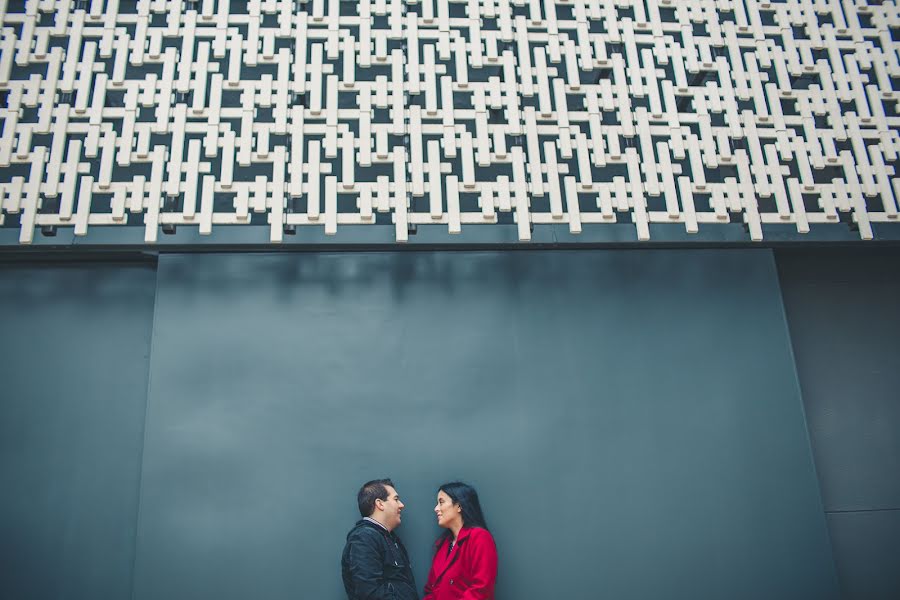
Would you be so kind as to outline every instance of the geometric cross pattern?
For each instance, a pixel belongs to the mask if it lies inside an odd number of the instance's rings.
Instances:
[[[651,223],[693,232],[727,223],[744,223],[750,239],[762,241],[767,224],[788,224],[801,236],[815,223],[857,228],[861,239],[872,239],[872,223],[898,221],[898,99],[900,14],[896,3],[853,0],[416,0],[311,0],[196,0],[0,0],[0,227],[17,227],[21,244],[68,226],[79,236],[96,227],[139,226],[149,244],[177,226],[209,234],[216,228],[267,223],[272,243],[317,227],[332,235],[340,228],[392,223],[399,243],[419,227],[441,227],[451,234],[472,227],[514,222],[522,242],[545,224],[565,224],[573,234],[614,223],[633,223],[639,240],[649,240]]]

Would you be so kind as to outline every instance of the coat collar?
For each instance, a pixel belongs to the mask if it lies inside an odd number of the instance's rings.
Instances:
[[[392,539],[395,537],[394,534],[381,525],[370,520],[364,518],[357,522],[355,528],[364,527],[372,529],[379,532],[386,537]]]
[[[447,549],[451,539],[448,537],[444,539],[438,548],[435,556],[436,570],[436,581],[440,579],[446,571],[455,561],[459,555],[461,545],[467,539],[471,532],[472,528],[463,527],[458,534],[456,543],[453,549],[448,556]]]

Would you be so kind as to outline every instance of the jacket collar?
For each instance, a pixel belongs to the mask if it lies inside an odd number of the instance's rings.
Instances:
[[[471,528],[463,527],[458,534],[456,543],[453,549],[448,556],[447,547],[450,542],[450,538],[445,538],[439,547],[435,556],[436,570],[436,580],[440,580],[443,575],[446,571],[455,561],[459,555],[461,545],[467,539],[471,532]]]
[[[361,520],[374,525],[375,525],[379,528],[387,532],[388,531],[386,527],[382,524],[375,520],[370,517],[365,517]]]
[[[472,527],[463,527],[460,531],[457,537],[456,545],[457,547],[467,538],[468,538],[472,530]]]
[[[379,524],[364,518],[359,520],[356,524],[355,528],[364,527],[370,528],[374,530],[379,532],[385,536],[389,538],[393,538],[394,534]]]

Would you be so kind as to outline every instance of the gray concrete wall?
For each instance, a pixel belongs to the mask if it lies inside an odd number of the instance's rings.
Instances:
[[[892,600],[900,595],[900,430],[900,251],[883,249],[860,251],[780,252],[778,258],[782,287],[820,484],[844,598]]]
[[[130,598],[132,582],[155,282],[155,265],[91,264],[75,265],[0,265],[0,597],[21,600],[47,599]]]
[[[835,598],[837,587],[772,258],[770,252],[626,252],[345,254],[163,256],[160,263],[134,598],[341,598],[338,562],[344,534],[355,519],[355,489],[368,478],[393,476],[408,507],[401,532],[412,554],[416,577],[423,584],[437,530],[432,512],[436,485],[460,477],[477,484],[501,552],[499,599],[594,598]]]
[[[97,265],[0,267],[0,375],[4,391],[0,405],[0,596],[20,598],[342,598],[338,562],[344,535],[355,519],[355,489],[369,477],[392,476],[407,504],[402,533],[422,586],[437,530],[431,512],[436,485],[460,477],[477,485],[502,555],[498,600],[562,598],[837,598],[839,593],[772,253],[768,251],[683,251],[163,255],[157,269]]]

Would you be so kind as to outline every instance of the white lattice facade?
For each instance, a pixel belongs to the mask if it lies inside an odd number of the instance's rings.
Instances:
[[[19,243],[28,244],[43,231],[71,227],[78,236],[98,227],[142,226],[146,243],[155,243],[166,228],[194,228],[207,235],[219,228],[267,223],[271,242],[281,242],[286,230],[337,229],[390,222],[400,243],[416,228],[435,227],[450,232],[515,222],[520,241],[545,224],[565,224],[573,234],[615,223],[632,223],[639,241],[650,239],[650,224],[663,223],[692,233],[730,223],[745,223],[749,239],[762,241],[768,224],[789,224],[801,235],[817,224],[857,228],[861,239],[872,238],[872,223],[897,221],[898,98],[893,81],[900,76],[900,13],[894,1],[618,0],[323,1],[40,0],[17,2],[0,0],[0,198],[2,227],[18,227]]]

